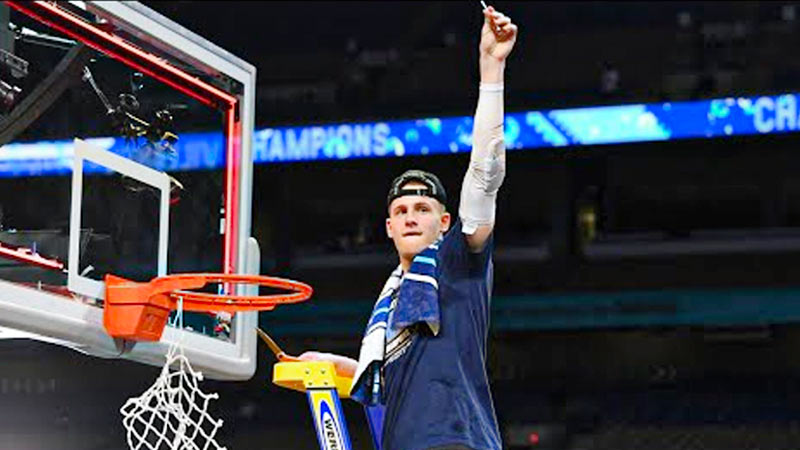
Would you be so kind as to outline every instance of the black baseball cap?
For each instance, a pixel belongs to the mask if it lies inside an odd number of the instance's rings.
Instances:
[[[426,171],[416,169],[412,169],[406,171],[392,181],[390,189],[387,198],[387,207],[395,199],[402,196],[411,195],[418,195],[430,197],[436,199],[445,207],[447,198],[445,190],[440,180],[433,174]],[[412,181],[417,181],[427,186],[424,188],[410,188],[406,189],[402,188],[405,184]]]

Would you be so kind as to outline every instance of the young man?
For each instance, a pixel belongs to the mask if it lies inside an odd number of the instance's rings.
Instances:
[[[399,264],[384,286],[368,323],[358,361],[337,355],[313,352],[303,353],[301,359],[333,361],[340,373],[353,376],[352,397],[368,405],[385,404],[382,444],[383,450],[470,449],[501,449],[501,442],[486,371],[486,348],[492,280],[491,239],[495,218],[495,199],[505,173],[505,150],[503,138],[503,85],[505,62],[516,41],[517,28],[508,17],[489,7],[482,11],[485,17],[480,40],[480,92],[474,120],[473,145],[469,167],[463,181],[458,218],[454,224],[446,206],[446,191],[435,175],[419,170],[409,170],[393,180],[387,200],[389,216],[386,220],[386,231],[398,251]]]

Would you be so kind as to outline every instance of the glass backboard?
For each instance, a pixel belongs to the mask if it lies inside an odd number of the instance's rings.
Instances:
[[[0,337],[27,337],[66,346],[96,356],[127,359],[162,366],[168,345],[180,338],[193,365],[211,379],[247,379],[255,372],[257,313],[236,314],[233,318],[198,313],[184,319],[191,329],[166,328],[160,342],[137,343],[109,337],[103,329],[103,276],[113,274],[142,282],[168,273],[207,272],[258,274],[260,257],[257,241],[250,237],[252,177],[251,143],[254,121],[255,67],[137,2],[10,2],[9,26],[16,35],[16,48],[0,52],[0,87],[17,83],[23,88],[11,92],[20,98],[0,108],[0,165],[11,161],[21,168],[15,177],[0,179],[0,328]],[[207,148],[187,152],[179,137],[186,132],[208,132]],[[224,170],[208,169],[207,162],[225,161]],[[14,57],[29,65],[7,70]],[[198,161],[187,160],[189,154],[202,156]],[[44,171],[36,156],[50,165]],[[245,295],[257,288],[239,287]],[[43,143],[42,134],[53,140]]]

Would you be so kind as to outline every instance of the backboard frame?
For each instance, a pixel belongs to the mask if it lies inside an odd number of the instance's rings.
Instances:
[[[92,145],[83,140],[75,138],[74,143],[73,168],[69,236],[68,272],[67,287],[70,292],[96,299],[105,299],[105,287],[103,283],[81,275],[79,271],[80,265],[80,241],[84,161],[88,161],[129,177],[158,190],[159,194],[159,216],[157,258],[157,276],[165,276],[167,271],[167,254],[169,234],[169,212],[170,180],[166,174]]]

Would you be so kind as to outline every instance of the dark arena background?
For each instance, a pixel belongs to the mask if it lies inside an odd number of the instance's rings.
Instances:
[[[564,450],[788,450],[800,448],[800,77],[800,2],[500,2],[492,4],[519,24],[520,37],[508,62],[505,80],[507,175],[499,195],[494,254],[495,271],[488,365],[498,419],[507,449]],[[351,2],[150,2],[146,5],[257,67],[252,233],[261,245],[261,273],[303,280],[316,289],[310,302],[259,314],[259,323],[292,355],[311,349],[357,356],[362,332],[378,290],[398,261],[384,228],[386,194],[391,179],[408,168],[423,168],[438,174],[449,191],[449,208],[454,211],[470,152],[461,140],[478,96],[477,46],[482,18],[480,2]],[[160,369],[122,360],[94,358],[36,340],[0,339],[0,448],[110,450],[126,447],[118,410],[126,398],[147,389]],[[312,449],[318,446],[305,397],[271,384],[273,356],[262,343],[254,378],[244,382],[204,381],[205,389],[221,394],[212,411],[225,422],[218,440],[230,449]],[[69,210],[69,173],[15,173],[0,151],[0,223],[0,231],[65,228],[57,213]],[[219,166],[179,170],[184,189],[181,202],[208,206],[205,213],[173,225],[173,236],[209,243],[192,247],[171,262],[177,268],[219,260]],[[86,136],[109,136],[113,131],[93,90],[78,82],[14,141],[32,143]],[[22,39],[5,23],[34,27],[4,5],[0,44],[28,62],[29,79],[1,78],[26,95],[66,51]],[[372,449],[363,410],[348,400],[344,405],[354,449]],[[133,74],[97,61],[95,76],[110,93],[129,88]],[[182,141],[202,140],[212,121],[197,115],[182,125]],[[143,105],[176,102],[169,93],[145,82],[140,95]],[[135,265],[143,236],[122,250],[134,262],[122,268],[132,275],[149,269]],[[17,266],[0,259],[2,278],[22,277]]]

